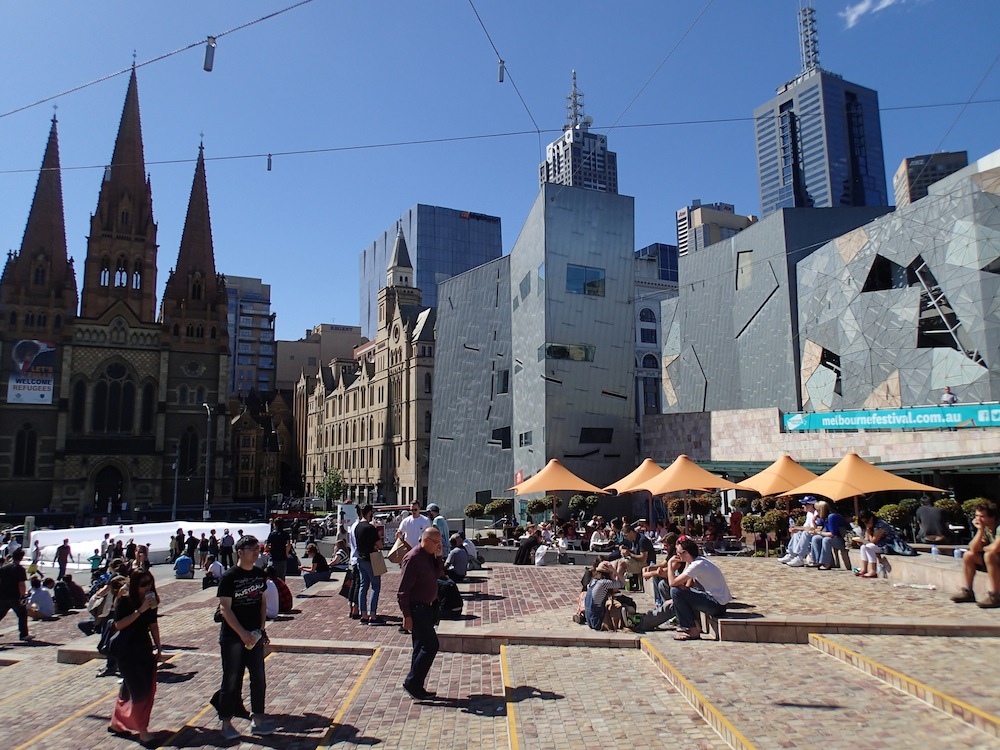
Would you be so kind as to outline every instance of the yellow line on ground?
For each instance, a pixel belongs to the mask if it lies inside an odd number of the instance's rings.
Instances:
[[[66,674],[60,674],[33,685],[25,690],[19,692],[0,701],[0,707],[18,698],[27,694],[34,693],[40,688],[55,681],[68,679]],[[76,666],[76,671],[85,666],[93,666],[89,662]]]
[[[513,694],[513,686],[510,679],[510,670],[507,653],[507,645],[501,644],[500,649],[501,669],[504,688],[504,694],[507,717],[508,737],[510,750],[519,750],[519,741],[518,739]]]
[[[173,734],[168,738],[158,744],[158,747],[163,747],[173,745],[179,737],[183,731],[201,719],[213,706],[209,703],[183,725]],[[273,652],[264,657],[265,662],[278,652]],[[249,674],[244,674],[244,682],[245,682]]]
[[[317,749],[329,747],[331,738],[336,729],[341,723],[355,697],[364,683],[368,674],[372,669],[382,650],[382,647],[377,647],[373,653],[334,717],[331,724],[320,743]]]
[[[74,713],[61,721],[38,734],[34,737],[26,742],[13,749],[15,750],[22,750],[41,740],[50,734],[102,703],[117,695],[120,690],[116,689],[115,690]]]
[[[756,746],[741,732],[675,667],[656,649],[648,639],[642,637],[640,641],[646,651],[656,659],[670,674],[672,678],[680,682],[684,689],[690,693],[696,700],[698,704],[693,704],[696,710],[707,712],[729,732],[732,738],[738,745],[746,750],[756,750]],[[703,716],[709,724],[717,733],[722,734],[707,717]],[[685,695],[688,700],[692,702],[689,697]]]
[[[882,670],[897,677],[901,680],[934,695],[967,711],[971,712],[995,725],[1000,726],[1000,718],[913,678],[841,645],[818,634],[810,634],[809,637],[826,644],[878,670]],[[932,701],[924,701],[933,706]],[[944,711],[949,715],[954,715],[950,712]],[[823,651],[828,655],[832,657],[833,655]],[[877,679],[877,675],[870,675]]]

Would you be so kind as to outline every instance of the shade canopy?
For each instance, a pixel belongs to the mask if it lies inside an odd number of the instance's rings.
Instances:
[[[639,466],[623,478],[604,488],[606,492],[614,491],[620,494],[630,492],[637,486],[652,479],[662,473],[663,469],[650,458],[646,458]]]
[[[817,475],[800,465],[787,455],[783,455],[776,461],[760,472],[738,483],[741,488],[754,491],[763,496],[770,496],[785,492],[816,479]]]
[[[878,468],[852,452],[845,455],[835,466],[819,477],[784,493],[786,495],[801,495],[808,494],[819,495],[835,501],[854,496],[883,491],[947,492],[941,489],[908,480]]]
[[[740,489],[739,485],[722,478],[707,471],[696,464],[682,453],[670,466],[651,479],[631,488],[633,490],[645,490],[654,495],[660,495],[689,490],[734,489]]]
[[[567,469],[556,459],[551,459],[543,469],[533,476],[508,490],[513,490],[517,495],[528,494],[536,492],[574,491],[604,494],[603,490],[581,479]]]

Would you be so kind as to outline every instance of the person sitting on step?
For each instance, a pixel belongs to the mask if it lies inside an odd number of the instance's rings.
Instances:
[[[981,608],[1000,608],[1000,522],[996,505],[987,502],[977,504],[972,522],[977,531],[962,559],[965,586],[951,600],[956,603],[975,602],[976,598],[973,589],[973,581],[977,572],[986,572],[988,579],[988,591],[985,598],[977,604]]]

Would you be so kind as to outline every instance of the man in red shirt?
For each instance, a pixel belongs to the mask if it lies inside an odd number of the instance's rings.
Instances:
[[[435,629],[438,620],[438,579],[444,575],[442,555],[442,535],[436,527],[430,526],[422,532],[419,545],[406,554],[402,561],[401,574],[397,597],[403,617],[403,627],[411,632],[413,651],[410,671],[403,683],[403,689],[416,700],[434,698],[436,693],[425,690],[425,681],[440,646]]]

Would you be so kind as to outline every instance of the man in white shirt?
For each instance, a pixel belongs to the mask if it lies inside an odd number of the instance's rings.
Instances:
[[[469,556],[469,568],[472,570],[478,570],[483,569],[483,566],[479,559],[478,551],[473,542],[467,538],[463,532],[458,532],[462,540],[462,544]]]
[[[733,598],[721,570],[713,563],[699,554],[698,544],[688,538],[682,536],[677,545],[676,553],[669,563],[667,568],[671,597],[681,631],[674,639],[679,641],[698,640],[702,634],[696,612],[704,612],[713,617],[718,617],[725,613],[726,606]]]
[[[420,506],[418,502],[412,502],[409,507],[410,515],[402,519],[396,532],[396,539],[402,538],[412,549],[419,546],[420,538],[423,531],[432,524],[431,520],[422,514]]]

